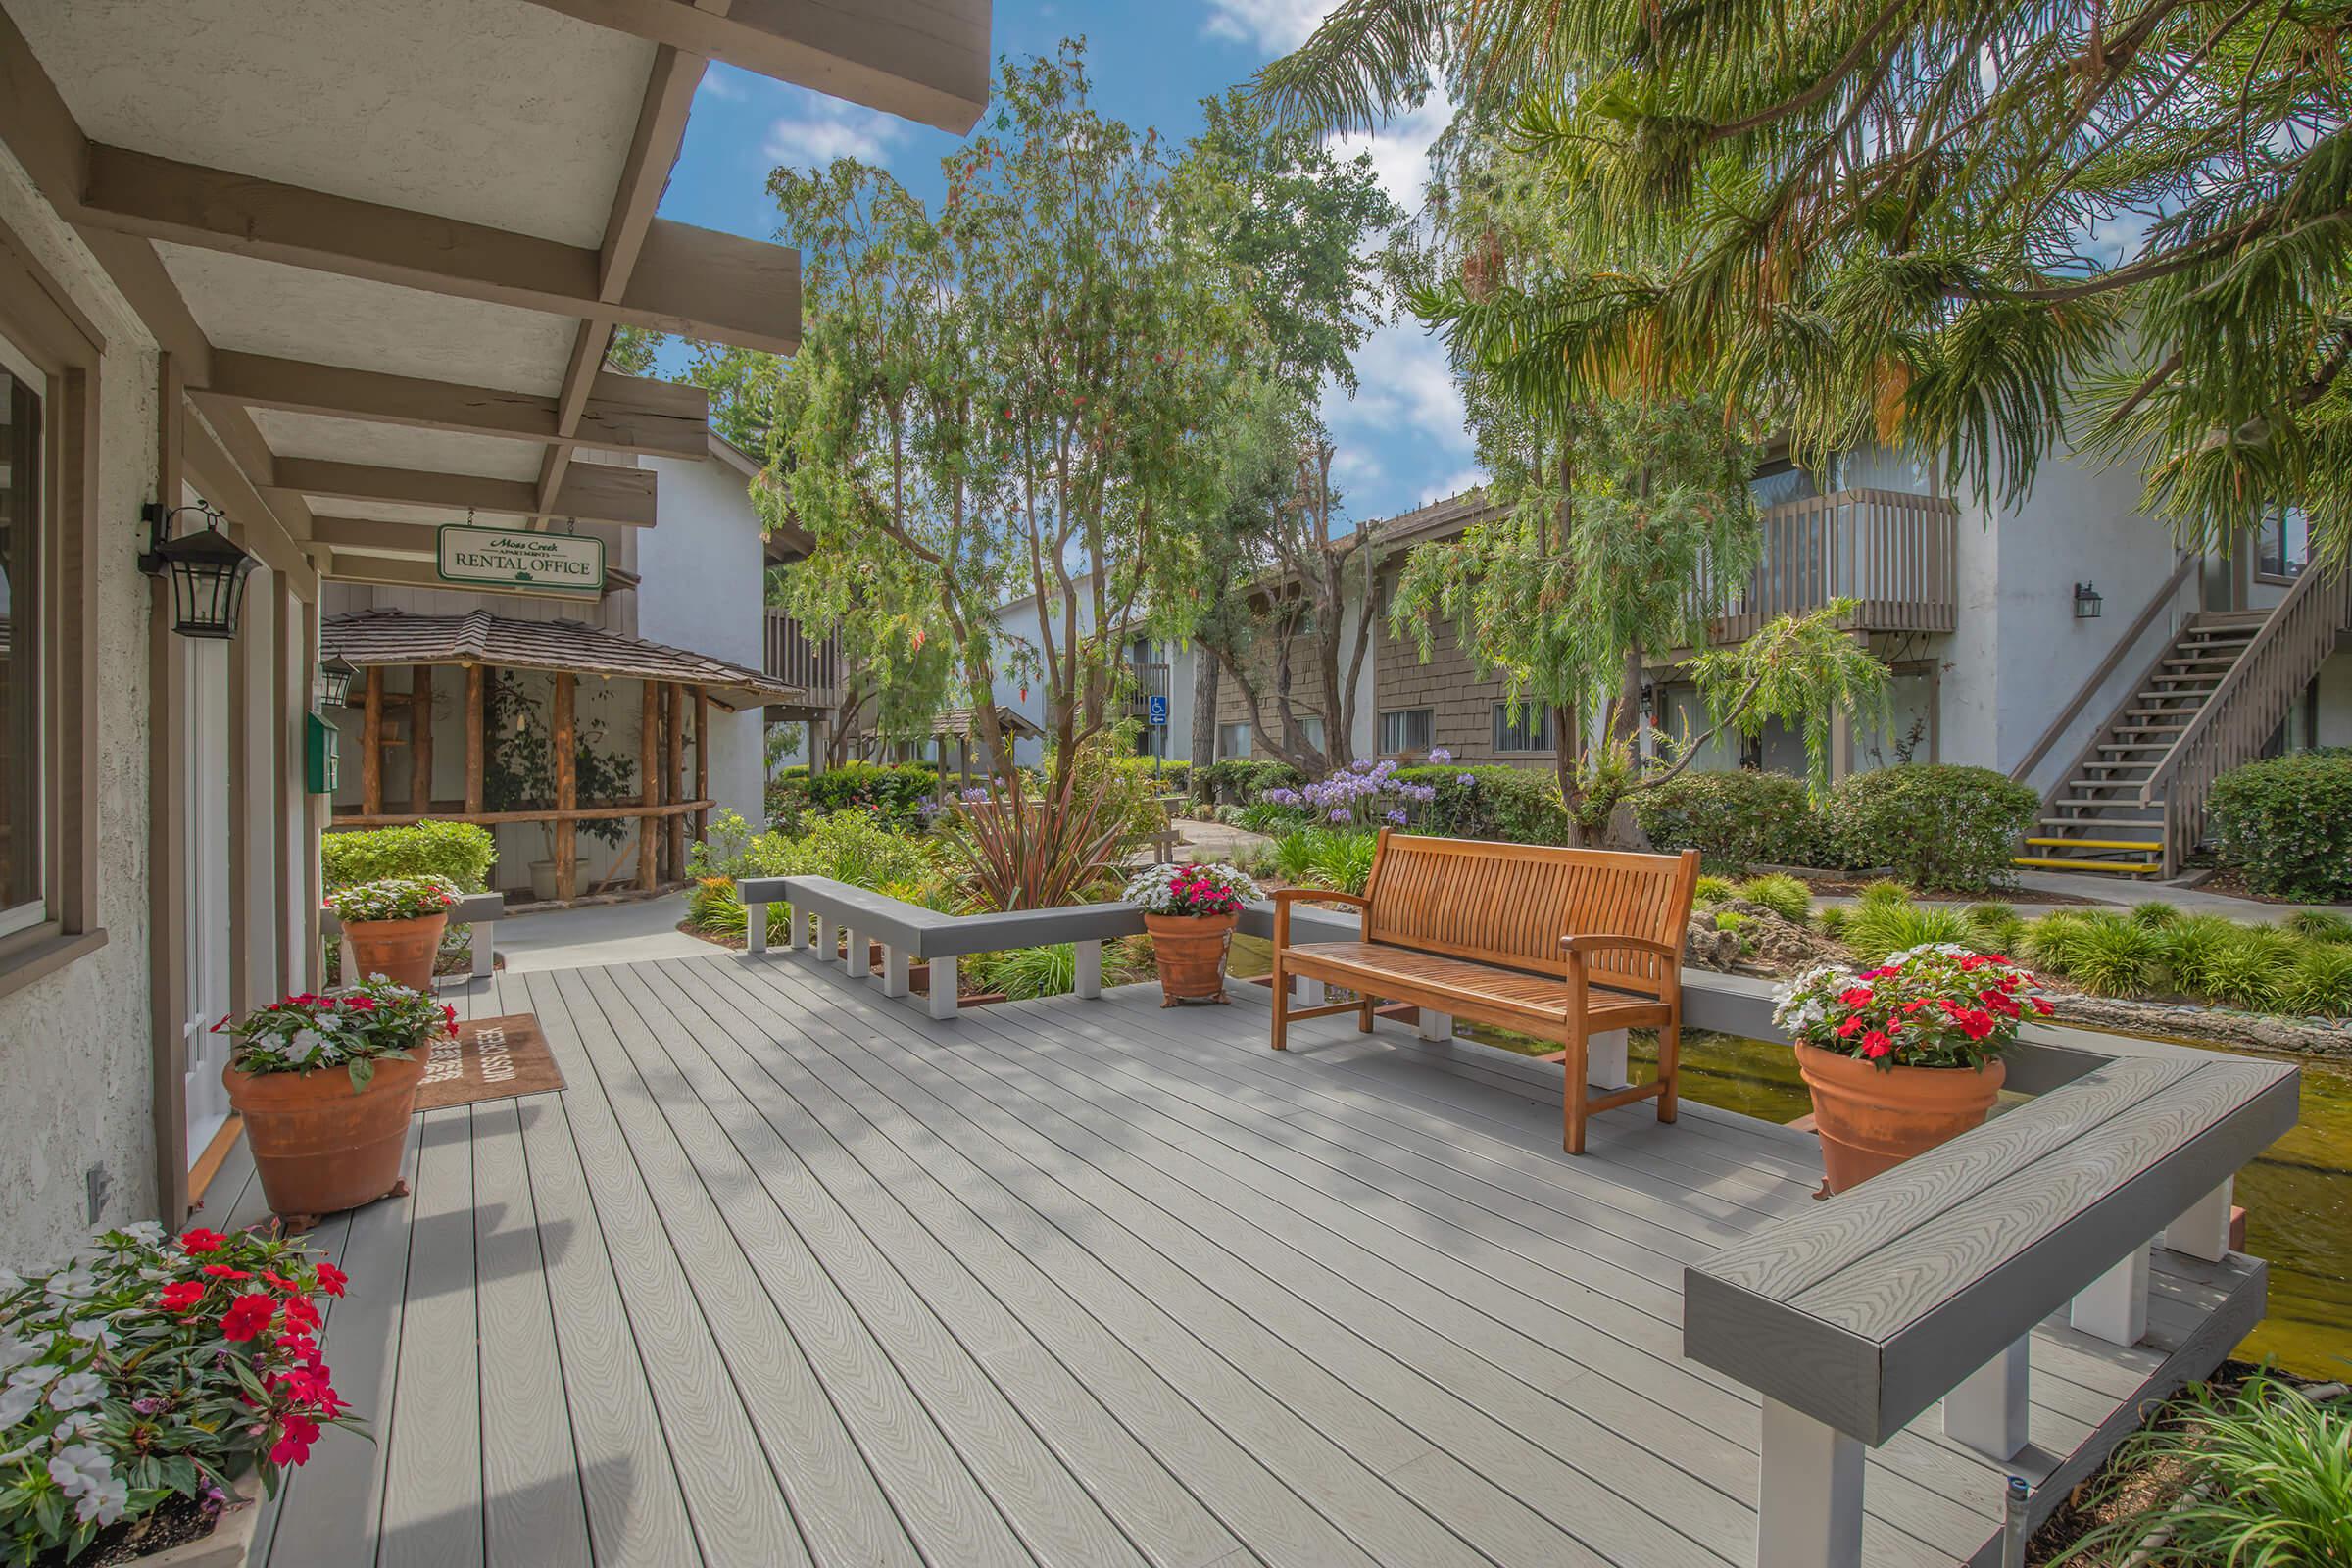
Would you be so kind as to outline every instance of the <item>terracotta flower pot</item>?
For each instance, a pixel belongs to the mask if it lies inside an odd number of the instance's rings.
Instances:
[[[1144,914],[1145,926],[1152,939],[1157,968],[1163,992],[1163,1006],[1173,1006],[1184,1001],[1196,1000],[1228,1003],[1224,985],[1224,969],[1232,936],[1238,922],[1238,912],[1210,916]]]
[[[1824,1156],[1827,1192],[1839,1193],[1984,1123],[2005,1080],[2005,1066],[1996,1058],[1982,1069],[1901,1066],[1884,1069],[1862,1059],[1799,1043],[1793,1047],[1799,1069],[1811,1092]]]
[[[344,977],[347,985],[379,972],[398,984],[429,994],[439,946],[447,925],[447,912],[436,912],[429,915],[400,920],[343,922],[343,931],[351,944],[359,975]]]
[[[290,1221],[310,1219],[368,1203],[394,1191],[401,1184],[401,1162],[406,1136],[430,1048],[421,1044],[410,1054],[378,1057],[367,1088],[355,1092],[344,1066],[314,1071],[249,1074],[227,1067],[221,1077],[232,1105],[240,1115],[265,1196],[271,1209]]]

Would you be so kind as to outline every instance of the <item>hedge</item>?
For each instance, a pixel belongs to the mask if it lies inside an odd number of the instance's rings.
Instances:
[[[2030,830],[2040,808],[2037,794],[1992,769],[1961,765],[1908,764],[1850,775],[1834,787],[1824,815],[1836,847],[1848,866],[1889,866],[1894,876],[1917,887],[1965,892],[1983,891],[2009,880],[2021,838]]]
[[[805,765],[780,770],[769,782],[770,817],[795,815],[794,807],[816,814],[852,808],[878,808],[897,825],[912,822],[920,807],[935,796],[940,781],[936,769],[922,764],[884,765],[853,760],[811,776]]]
[[[2310,902],[2352,900],[2352,749],[2326,748],[2251,762],[2225,773],[2214,785],[2207,802],[2209,834],[2221,864],[2239,870],[2256,893]]]
[[[1827,826],[1811,805],[1805,781],[1785,773],[1743,770],[1717,772],[1689,772],[1634,795],[1630,801],[1638,825],[1660,852],[1697,848],[1708,866],[1743,870],[1757,864],[1828,866],[1837,860]]]
[[[331,890],[378,879],[435,874],[447,877],[466,892],[485,892],[487,872],[496,859],[495,842],[489,829],[472,823],[430,820],[412,825],[364,830],[327,832],[321,839],[321,858],[326,887]]]
[[[1437,835],[1556,845],[1568,842],[1568,822],[1554,775],[1546,771],[1493,764],[1487,765],[1420,765],[1398,768],[1394,776],[1398,782],[1435,787],[1437,797],[1428,805],[1414,808],[1414,828]]]
[[[1298,768],[1278,760],[1228,759],[1193,769],[1192,782],[1196,797],[1211,804],[1246,804],[1269,788],[1298,787],[1307,781]]]

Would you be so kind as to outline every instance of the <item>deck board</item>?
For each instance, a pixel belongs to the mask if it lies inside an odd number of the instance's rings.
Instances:
[[[1153,1568],[1363,1564],[1739,1568],[1752,1553],[1758,1418],[1754,1394],[1679,1356],[1681,1269],[1806,1203],[1817,1173],[1802,1136],[1703,1105],[1661,1127],[1643,1106],[1596,1117],[1587,1158],[1559,1153],[1556,1071],[1462,1042],[1430,1048],[1391,1025],[1365,1037],[1347,1016],[1296,1026],[1291,1053],[1267,1052],[1264,1001],[1164,1012],[1146,988],[968,1010],[945,1024],[802,955],[711,956],[448,985],[463,1016],[535,1011],[567,1081],[564,1091],[424,1114],[412,1127],[411,1195],[336,1218],[313,1237],[354,1276],[326,1322],[328,1356],[379,1442],[329,1434],[264,1519],[254,1564],[1150,1564]],[[2208,1366],[2260,1270],[2159,1255],[2149,1342],[2122,1351],[2049,1321],[2034,1334],[2034,1447],[2014,1468],[2068,1485],[2086,1442],[2110,1443],[2142,1394]],[[1870,1456],[1865,1556],[1899,1568],[1980,1559],[1997,1526],[2002,1469],[1943,1439],[1932,1411]],[[217,1213],[247,1223],[267,1217],[241,1145],[216,1181]]]

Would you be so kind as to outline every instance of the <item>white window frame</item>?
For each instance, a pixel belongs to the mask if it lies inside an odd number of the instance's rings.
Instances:
[[[1428,753],[1435,745],[1434,707],[1383,710],[1379,715],[1380,753],[1384,756],[1400,756],[1412,753]],[[1420,721],[1421,743],[1411,745],[1413,722],[1417,717]]]
[[[1217,760],[1247,760],[1250,755],[1251,732],[1248,720],[1229,722],[1220,722],[1217,727]]]
[[[1550,733],[1551,713],[1539,705],[1498,702],[1494,706],[1493,736],[1494,750],[1499,754],[1522,755],[1548,753],[1555,748]],[[1525,732],[1531,724],[1533,731],[1532,737]],[[1524,738],[1529,744],[1514,744]]]

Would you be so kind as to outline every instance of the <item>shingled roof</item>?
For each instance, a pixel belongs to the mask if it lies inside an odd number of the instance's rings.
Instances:
[[[321,625],[321,657],[338,655],[355,665],[422,664],[475,664],[689,684],[703,687],[714,702],[730,710],[809,702],[808,693],[745,666],[569,620],[537,621],[501,617],[481,610],[451,615],[413,614],[389,609],[328,615]]]

